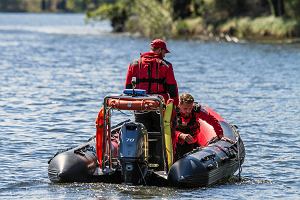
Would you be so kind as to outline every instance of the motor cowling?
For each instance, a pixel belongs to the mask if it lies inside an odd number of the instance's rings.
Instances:
[[[145,182],[145,178],[148,168],[147,169],[148,161],[148,134],[146,129],[144,125],[140,123],[133,122],[129,122],[124,124],[121,128],[120,133],[119,159],[121,164],[121,169],[123,180],[126,184],[142,184]]]

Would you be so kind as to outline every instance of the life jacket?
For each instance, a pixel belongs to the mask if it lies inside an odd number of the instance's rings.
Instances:
[[[166,99],[170,98],[164,96],[168,93],[167,91],[166,78],[168,74],[168,63],[161,58],[158,54],[151,52],[146,52],[148,53],[141,54],[140,59],[134,62],[133,64],[134,70],[133,77],[136,77],[136,88],[141,89],[145,89],[148,95],[149,94],[159,94],[163,95]]]
[[[180,116],[180,112],[178,107],[176,110],[177,114],[177,123],[176,130],[186,134],[189,134],[193,136],[194,137],[198,130],[199,132],[200,124],[197,120],[196,113],[200,113],[201,109],[201,106],[197,104],[194,104],[193,109],[191,113],[191,115],[188,120],[190,121],[186,124],[188,125],[183,125],[183,121],[182,123],[183,118]]]
[[[186,124],[188,125],[183,125],[183,119],[180,115],[180,113],[179,108],[176,108],[177,118],[177,123],[176,130],[186,134],[189,134],[194,137],[195,141],[195,143],[191,144],[185,143],[187,142],[181,143],[177,143],[176,146],[176,152],[174,156],[174,159],[177,160],[181,158],[184,154],[189,152],[198,147],[199,146],[196,138],[197,136],[197,134],[200,130],[200,124],[197,119],[196,113],[200,113],[202,110],[200,105],[196,104],[194,104],[193,111],[192,109],[191,116],[187,119],[190,121]]]

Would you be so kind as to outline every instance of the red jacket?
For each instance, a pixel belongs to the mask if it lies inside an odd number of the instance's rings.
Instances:
[[[125,86],[128,90],[132,88],[131,80],[132,82],[132,77],[136,77],[136,89],[142,89],[146,90],[147,94],[158,94],[163,96],[166,102],[170,98],[174,99],[174,103],[177,107],[179,100],[177,83],[175,79],[172,64],[163,59],[157,54],[153,52],[149,52],[142,54],[139,60],[133,62],[129,65],[127,73]]]
[[[178,108],[177,110],[177,122],[175,136],[173,143],[178,144],[184,145],[182,144],[186,143],[181,139],[179,139],[179,135],[182,133],[189,134],[193,136],[194,140],[194,144],[198,145],[199,146],[203,146],[203,143],[205,143],[205,141],[200,141],[203,137],[200,136],[201,133],[200,128],[200,124],[199,120],[203,120],[204,121],[212,126],[217,136],[220,138],[223,136],[223,131],[221,126],[219,122],[215,117],[211,115],[202,108],[196,104],[195,104],[194,108],[192,111],[191,115],[187,118],[182,117]],[[187,122],[187,125],[182,125]]]

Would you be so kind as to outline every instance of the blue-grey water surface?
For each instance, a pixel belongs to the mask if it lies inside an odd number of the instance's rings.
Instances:
[[[182,41],[168,40],[168,47],[171,51],[167,58],[173,65],[180,92],[191,92],[197,100],[214,108],[226,119],[239,127],[246,149],[246,158],[243,168],[241,183],[234,179],[225,183],[206,188],[184,189],[161,187],[131,186],[95,183],[54,184],[49,181],[47,174],[47,162],[58,150],[77,145],[85,141],[95,133],[94,121],[104,96],[113,93],[120,93],[123,87],[128,63],[142,52],[147,51],[150,40],[141,38],[135,38],[122,34],[110,34],[111,29],[108,22],[86,25],[82,14],[2,14],[0,16],[0,151],[1,158],[0,167],[0,199],[7,199],[162,199],[299,199],[300,195],[300,87],[300,44],[270,44]]]

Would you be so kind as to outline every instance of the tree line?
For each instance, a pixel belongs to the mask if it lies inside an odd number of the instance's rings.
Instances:
[[[100,5],[101,3],[106,1],[98,0],[0,0],[0,11],[3,12],[85,12],[89,9],[93,9]]]
[[[204,39],[231,37],[242,38],[267,38],[276,39],[300,37],[300,0],[29,0],[0,0],[0,12],[86,12],[87,17],[93,20],[101,20],[106,19],[110,20],[114,31],[119,32],[125,31],[147,37],[197,38]]]
[[[103,3],[94,11],[88,11],[87,16],[93,19],[110,19],[115,32],[127,31],[149,37],[174,37],[199,38],[222,37],[229,36],[241,38],[290,38],[299,37],[300,33],[300,0],[146,0],[115,0],[108,3]]]

